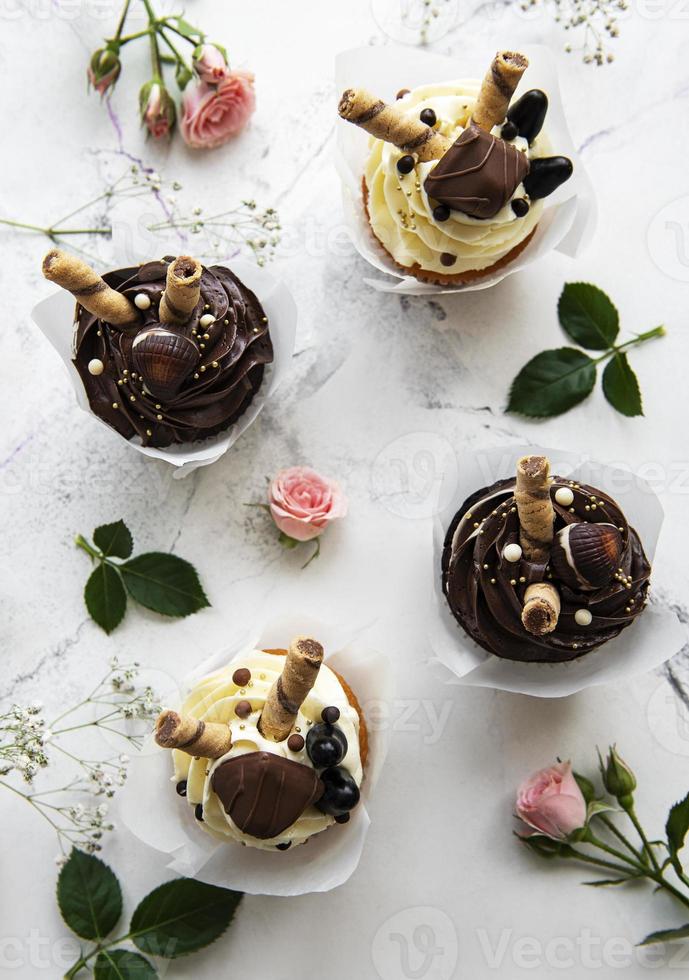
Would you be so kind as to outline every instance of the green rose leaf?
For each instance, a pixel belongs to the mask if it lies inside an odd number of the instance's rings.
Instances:
[[[677,853],[683,848],[687,832],[689,828],[689,793],[683,800],[674,805],[670,811],[666,824],[666,832],[671,860],[676,870],[681,873],[682,866]]]
[[[689,923],[674,929],[664,930],[652,933],[643,940],[638,945],[642,946],[679,940],[683,940],[689,938]]]
[[[99,859],[75,848],[60,872],[57,885],[57,900],[64,921],[76,935],[89,940],[103,939],[114,929],[122,913],[122,896],[118,879],[112,870]]]
[[[157,972],[153,967],[150,962],[138,953],[125,949],[99,951],[94,966],[94,980],[147,980],[158,976]]]
[[[210,605],[200,582],[197,572],[190,563],[174,555],[157,552],[153,552],[140,555],[120,565],[120,571],[129,595],[142,605],[160,614],[175,617],[184,617]]]
[[[607,350],[612,346],[619,332],[619,315],[617,309],[607,295],[596,286],[586,283],[567,283],[564,288],[558,303],[558,313],[560,324],[570,338],[583,347],[592,350]]]
[[[170,959],[191,953],[212,943],[227,929],[243,894],[191,879],[181,878],[161,885],[144,898],[133,913],[130,928],[130,934],[133,941],[142,952]]]
[[[562,414],[582,401],[592,392],[596,378],[595,362],[582,351],[566,347],[542,352],[524,366],[512,383],[507,410],[531,417],[550,417]]]
[[[119,574],[112,566],[100,563],[91,574],[85,586],[84,595],[85,602],[89,613],[96,623],[107,633],[111,633],[122,620],[126,610],[127,596]]]
[[[120,520],[114,523],[100,526],[94,531],[93,538],[95,544],[105,557],[116,557],[124,559],[129,558],[133,549],[133,538],[124,521]]]
[[[632,874],[614,879],[602,879],[583,882],[585,886],[597,888],[615,886],[644,877],[644,875],[640,873],[636,874]]]
[[[619,412],[626,416],[631,417],[643,415],[642,401],[640,389],[637,377],[629,364],[627,353],[616,353],[606,365],[602,378],[602,385],[605,396],[610,404]]]
[[[187,39],[192,40],[202,40],[204,37],[203,32],[196,28],[180,16],[174,16],[169,19],[174,22],[176,30]]]

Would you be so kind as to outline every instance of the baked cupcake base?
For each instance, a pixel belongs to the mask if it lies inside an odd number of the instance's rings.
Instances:
[[[496,262],[482,270],[467,270],[461,273],[443,274],[423,269],[418,263],[408,266],[404,266],[397,262],[375,233],[372,227],[368,205],[368,189],[365,177],[362,177],[362,190],[364,206],[371,234],[375,241],[395,265],[403,274],[412,276],[422,282],[438,285],[463,285],[475,282],[492,275],[507,266],[523,252],[532,239],[537,229],[538,224],[527,237]]]

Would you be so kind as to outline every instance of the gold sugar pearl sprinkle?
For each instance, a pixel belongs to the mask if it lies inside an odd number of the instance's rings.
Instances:
[[[213,361],[211,366],[214,368],[218,368],[219,367],[219,363],[217,361]]]
[[[163,418],[162,414],[158,414],[157,413],[156,418],[160,422]]]
[[[112,408],[116,410],[119,409],[119,405],[117,402],[113,402],[112,404]]]

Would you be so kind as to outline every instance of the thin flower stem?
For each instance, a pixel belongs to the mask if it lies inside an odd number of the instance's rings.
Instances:
[[[598,364],[617,354],[623,353],[626,350],[639,345],[649,340],[660,338],[666,336],[666,330],[663,324],[636,336],[629,340],[619,345],[614,345],[607,351],[598,358],[594,359],[594,363]]]
[[[642,861],[642,855],[619,829],[610,818],[609,818],[604,814],[598,814],[598,817],[601,821],[635,857],[637,860]]]
[[[189,67],[183,56],[181,54],[164,32],[164,28],[161,26],[159,30],[159,36],[172,52],[178,64],[187,68]]]
[[[630,820],[634,826],[642,842],[645,851],[649,858],[656,873],[661,875],[661,870],[658,862],[641,824],[637,816],[633,806],[625,810]]]
[[[91,546],[87,540],[79,533],[75,538],[75,545],[85,551],[93,560],[102,560],[103,556],[101,552]]]
[[[581,862],[613,870],[621,874],[628,875],[629,869],[621,865],[601,859],[595,858],[581,851],[571,848],[573,855]]]
[[[125,22],[130,8],[131,0],[126,0],[122,9],[114,37],[114,40],[120,41]]]
[[[137,32],[120,38],[119,41],[120,45],[125,45],[131,41],[139,39],[148,35],[152,32],[150,27]]]
[[[647,867],[639,860],[633,859],[602,841],[593,834],[589,828],[586,836],[584,842],[589,843],[616,858],[623,861],[644,874],[648,871]]]

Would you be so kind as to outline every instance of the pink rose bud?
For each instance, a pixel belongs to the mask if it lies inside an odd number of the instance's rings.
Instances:
[[[238,71],[228,72],[217,86],[201,81],[188,85],[183,94],[180,127],[185,142],[192,148],[208,149],[222,145],[244,128],[255,108],[254,76],[251,72]]]
[[[142,87],[139,98],[142,123],[146,126],[150,134],[156,139],[160,139],[170,136],[175,124],[176,112],[174,100],[160,82],[154,80],[147,83]]]
[[[87,72],[89,82],[100,95],[104,95],[107,90],[114,86],[121,72],[121,63],[117,54],[108,48],[96,50],[92,56]]]
[[[348,503],[344,493],[336,482],[320,475],[310,468],[297,466],[282,470],[274,477],[269,489],[270,512],[279,530],[292,539],[302,542],[317,538],[332,521],[346,516]]]
[[[573,774],[570,761],[545,768],[534,774],[521,785],[518,791],[516,806],[517,816],[534,830],[554,840],[566,840],[573,832],[587,826],[587,805]]]
[[[229,76],[229,69],[225,53],[214,44],[203,44],[196,48],[193,55],[193,68],[201,80],[210,85],[217,85],[225,78]]]

